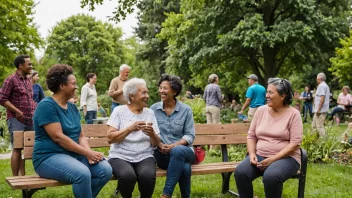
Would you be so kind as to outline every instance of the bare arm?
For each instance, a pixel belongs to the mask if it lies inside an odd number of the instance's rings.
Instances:
[[[240,109],[242,110],[239,112],[237,112],[242,114],[244,110],[248,107],[251,101],[251,98],[246,98],[246,100],[242,108]]]
[[[45,130],[53,141],[65,149],[76,153],[84,156],[88,159],[89,163],[96,163],[102,160],[103,159],[103,155],[98,152],[94,151],[91,150],[88,144],[87,140],[84,140],[85,138],[84,134],[81,132],[79,139],[79,145],[70,138],[63,133],[62,128],[60,123],[56,122],[55,123],[51,123],[46,125],[44,125]]]
[[[4,107],[10,111],[14,112],[16,114],[16,118],[20,120],[23,118],[23,112],[21,111],[13,105],[10,101],[6,101],[3,105]]]

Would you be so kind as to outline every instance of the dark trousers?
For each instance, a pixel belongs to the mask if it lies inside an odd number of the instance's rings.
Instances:
[[[313,119],[312,104],[313,103],[304,103],[304,122],[307,122],[308,112],[309,114],[311,119]]]
[[[131,198],[136,182],[138,182],[138,188],[140,192],[140,198],[151,198],[153,194],[156,180],[156,167],[155,158],[151,157],[136,163],[132,163],[121,159],[115,158],[109,159],[109,162],[113,170],[113,175],[117,178],[118,182],[118,186],[117,188],[121,194],[122,198]]]
[[[293,157],[289,157],[273,162],[266,170],[262,171],[255,166],[250,164],[249,156],[247,156],[237,167],[234,174],[237,188],[241,198],[253,198],[253,188],[252,181],[258,177],[263,175],[264,190],[267,198],[281,198],[283,186],[283,183],[288,179],[295,175],[299,169],[300,165]],[[258,155],[257,156],[259,162],[266,158],[264,158]]]

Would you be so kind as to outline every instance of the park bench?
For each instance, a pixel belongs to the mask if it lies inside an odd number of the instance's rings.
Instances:
[[[192,175],[216,174],[221,173],[222,177],[222,193],[230,193],[238,196],[238,194],[230,190],[229,189],[230,178],[239,162],[229,162],[227,147],[227,145],[231,145],[246,144],[246,138],[249,127],[249,123],[237,123],[233,124],[195,124],[196,133],[196,137],[194,141],[194,145],[221,145],[222,162],[192,165]],[[14,189],[22,190],[23,197],[28,198],[32,196],[36,191],[50,187],[68,185],[55,180],[42,178],[37,175],[28,175],[24,176],[7,177],[5,181]],[[91,148],[102,148],[110,147],[106,137],[107,127],[106,125],[96,124],[88,125],[82,124],[82,130],[87,138]],[[20,131],[16,131],[14,134],[14,148],[23,149],[23,159],[31,159],[33,150],[34,140],[34,131],[28,131],[24,132]],[[303,198],[304,194],[305,183],[307,163],[307,153],[302,149],[302,163],[301,170],[293,178],[299,179],[298,197]],[[158,168],[156,174],[157,177],[161,177],[166,176],[166,171]],[[111,180],[117,180],[112,176]]]

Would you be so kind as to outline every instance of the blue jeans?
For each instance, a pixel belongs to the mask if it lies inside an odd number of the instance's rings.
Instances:
[[[167,171],[167,177],[165,183],[164,189],[163,190],[163,194],[171,197],[178,181],[180,189],[182,198],[189,198],[191,190],[191,165],[195,159],[195,155],[191,148],[187,146],[180,145],[173,148],[169,154],[163,154],[158,150],[154,150],[154,156],[157,162],[157,164],[160,168],[169,170],[171,171]]]
[[[76,158],[70,156],[66,154],[56,154],[46,159],[39,165],[35,171],[40,176],[44,178],[54,179],[67,184],[72,184],[73,193],[75,198],[81,197],[84,198],[89,198],[96,197],[105,184],[109,181],[112,175],[112,169],[108,162],[104,160],[98,163],[93,165],[89,164],[88,160],[84,156],[80,156]]]
[[[308,115],[307,115],[309,111],[309,113],[310,117],[313,118],[312,105],[312,103],[304,103],[304,120],[306,123],[307,119]]]
[[[281,198],[283,186],[283,183],[297,173],[300,167],[299,163],[295,159],[291,157],[284,158],[274,162],[268,166],[266,170],[262,171],[255,166],[250,164],[249,156],[247,156],[237,167],[234,174],[237,188],[241,198],[253,198],[253,188],[252,181],[258,177],[263,176],[264,189],[266,197],[275,198]],[[257,155],[258,162],[265,159],[264,157]]]
[[[85,118],[86,124],[93,124],[93,119],[96,119],[97,117],[97,111],[87,111]]]
[[[115,108],[116,107],[120,105],[119,103],[112,102],[112,105],[110,114],[112,114],[112,113]]]

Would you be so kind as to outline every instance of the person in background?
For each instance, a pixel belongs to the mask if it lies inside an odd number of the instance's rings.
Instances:
[[[33,94],[33,100],[38,104],[41,100],[45,98],[45,96],[42,88],[40,84],[38,84],[39,76],[39,75],[37,71],[32,70],[31,74],[31,78]]]
[[[156,160],[158,167],[168,170],[162,196],[162,198],[171,198],[176,184],[179,183],[182,198],[189,198],[191,193],[191,165],[195,160],[195,153],[192,145],[195,137],[195,130],[192,109],[187,105],[176,99],[176,97],[182,92],[182,82],[178,76],[163,74],[158,82],[161,101],[152,105],[151,108],[154,112],[160,129],[161,142],[158,146],[158,149],[154,151],[154,156]]]
[[[248,115],[248,120],[251,121],[258,107],[265,105],[265,96],[266,92],[264,87],[258,83],[258,77],[254,74],[252,74],[247,77],[249,86],[246,93],[246,100],[240,111],[239,110],[238,114],[243,114],[244,110],[249,106]]]
[[[125,83],[128,79],[131,68],[131,67],[126,64],[122,64],[119,69],[120,75],[117,77],[111,80],[110,86],[109,89],[108,94],[112,99],[112,103],[111,112],[113,112],[114,108],[120,105],[127,104],[127,102],[124,97],[123,94],[123,87]]]
[[[14,63],[17,69],[15,73],[6,78],[0,90],[0,104],[6,108],[8,130],[10,134],[10,141],[13,148],[13,136],[14,131],[33,131],[33,122],[32,118],[34,111],[36,105],[33,99],[33,94],[31,80],[26,76],[30,74],[32,68],[32,64],[29,55],[20,55],[15,58]],[[11,159],[11,167],[13,176],[25,175],[24,168],[24,161],[21,157],[21,149],[14,148],[12,152]]]
[[[251,123],[247,138],[247,150],[248,154],[244,160],[238,165],[235,171],[235,178],[236,184],[240,197],[249,198],[253,198],[253,188],[252,181],[258,177],[263,176],[262,180],[264,184],[265,197],[270,198],[281,198],[284,182],[291,177],[296,174],[300,167],[301,160],[300,147],[302,141],[303,131],[303,125],[300,112],[294,108],[290,106],[293,98],[293,91],[291,83],[285,79],[277,78],[270,78],[268,81],[267,93],[266,94],[267,104],[258,108]]]
[[[194,97],[191,92],[192,91],[186,91],[186,98],[189,99],[194,99]]]
[[[305,85],[305,90],[301,95],[299,98],[299,99],[304,101],[304,123],[308,122],[307,121],[308,113],[309,112],[310,117],[313,118],[313,114],[312,110],[313,104],[312,105],[313,99],[313,94],[311,92],[309,85],[307,85],[306,87]]]
[[[220,86],[218,85],[219,81],[219,77],[215,74],[211,74],[208,79],[209,84],[205,87],[203,98],[205,100],[206,104],[206,112],[207,124],[219,124],[220,122],[220,109],[222,105],[221,103],[223,99],[221,92]]]
[[[91,150],[88,142],[82,130],[80,122],[80,115],[76,105],[67,101],[75,95],[75,90],[78,88],[72,67],[64,64],[57,64],[49,68],[46,78],[48,89],[54,93],[51,97],[47,97],[41,101],[35,111],[33,118],[35,131],[35,135],[33,155],[33,165],[36,172],[40,177],[57,180],[63,183],[72,184],[73,195],[77,198],[79,197],[86,198],[96,197],[105,184],[110,180],[112,173],[111,167],[100,152]]]
[[[80,105],[83,110],[83,114],[85,117],[86,124],[93,124],[93,119],[97,119],[97,111],[98,107],[97,100],[97,94],[95,86],[97,79],[97,77],[95,73],[88,73],[86,79],[87,83],[83,86],[81,90]]]
[[[98,103],[98,111],[102,117],[107,117],[107,114],[105,110],[101,105],[102,104]]]
[[[107,123],[109,127],[107,132],[108,138],[108,142],[111,144],[109,154],[109,162],[113,170],[114,175],[118,181],[117,189],[123,198],[131,198],[136,183],[137,181],[141,198],[151,198],[154,190],[156,179],[156,167],[155,160],[153,156],[153,148],[160,144],[159,129],[153,111],[147,108],[149,96],[149,91],[146,86],[146,82],[142,79],[137,78],[133,78],[126,82],[123,88],[123,95],[128,103],[127,105],[121,105],[115,108],[110,117]]]
[[[330,115],[332,116],[329,118],[333,119],[334,118],[336,113],[338,113],[346,111],[347,107],[348,109],[352,100],[350,93],[349,95],[350,89],[348,86],[344,86],[342,89],[342,91],[339,95],[337,101],[338,106],[333,109]],[[338,120],[339,120],[338,116],[337,119]],[[338,125],[338,122],[337,123]]]
[[[233,112],[237,112],[241,109],[241,105],[237,103],[235,99],[233,99],[231,105],[230,104],[230,108]]]
[[[330,91],[329,87],[326,83],[326,75],[323,73],[319,73],[316,80],[318,85],[317,89],[315,93],[314,102],[313,112],[314,114],[312,124],[313,132],[318,131],[320,137],[324,137],[325,133],[324,122],[327,115],[328,109],[329,111]]]

